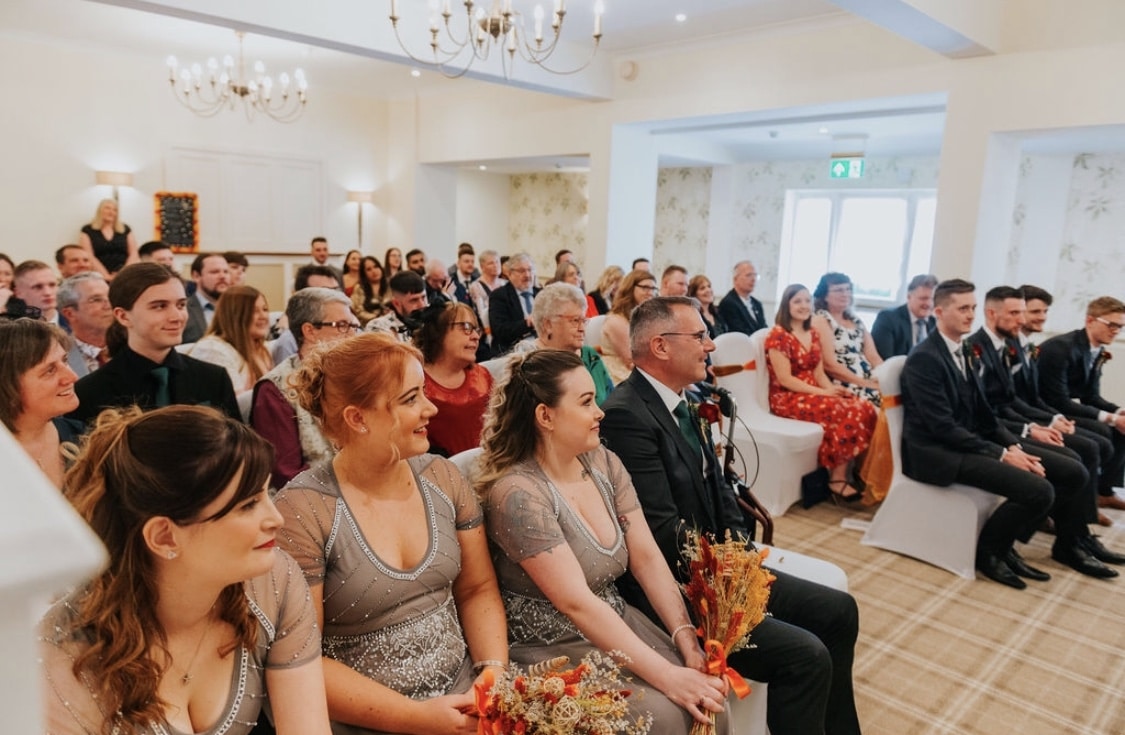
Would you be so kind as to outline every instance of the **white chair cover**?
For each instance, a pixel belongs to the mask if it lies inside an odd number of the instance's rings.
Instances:
[[[606,315],[598,315],[589,319],[586,326],[584,341],[585,345],[591,346],[597,349],[601,342],[601,338],[606,318]]]
[[[894,473],[887,495],[862,539],[862,543],[907,555],[951,572],[967,579],[975,579],[975,560],[977,539],[985,521],[1002,501],[1000,497],[976,488],[959,484],[942,487],[922,483],[902,475],[901,444],[904,418],[901,403],[900,377],[906,358],[899,356],[886,361],[875,370],[884,402],[893,456]]]
[[[791,505],[801,499],[801,478],[817,469],[817,451],[823,436],[823,430],[818,424],[779,417],[770,413],[768,403],[768,377],[763,346],[768,330],[760,330],[751,336],[740,333],[726,333],[715,338],[716,349],[711,355],[712,364],[730,369],[739,368],[737,372],[715,379],[718,385],[731,391],[738,403],[738,414],[745,426],[736,427],[734,444],[745,462],[748,475],[746,479],[750,483],[756,469],[758,476],[751,489],[762,504],[774,516],[783,515]],[[757,446],[758,461],[755,466],[755,442]]]

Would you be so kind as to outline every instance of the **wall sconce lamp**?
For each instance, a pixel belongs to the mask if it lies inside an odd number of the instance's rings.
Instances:
[[[357,206],[358,238],[357,246],[362,252],[362,240],[363,214],[364,204],[373,204],[374,200],[374,191],[347,191],[347,202],[356,202]]]
[[[133,186],[133,177],[132,173],[107,171],[95,171],[95,180],[97,185],[108,185],[113,187],[112,193],[114,201],[118,202],[119,197],[118,192],[118,187],[122,186],[129,187]]]

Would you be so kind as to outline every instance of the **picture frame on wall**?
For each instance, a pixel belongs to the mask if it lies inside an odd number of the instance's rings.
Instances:
[[[177,253],[197,253],[199,246],[198,207],[198,195],[190,192],[173,192],[161,191],[154,194],[155,217],[154,222],[154,237],[170,246]]]

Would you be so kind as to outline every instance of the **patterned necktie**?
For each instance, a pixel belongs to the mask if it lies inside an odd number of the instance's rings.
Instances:
[[[914,345],[918,344],[926,338],[927,334],[926,319],[920,318],[915,321],[915,336]]]
[[[702,446],[698,435],[692,424],[691,416],[686,402],[681,400],[674,409],[673,414],[676,418],[681,433],[695,452],[702,454]]]
[[[525,291],[520,293],[522,298],[527,316],[531,314],[533,310],[533,306],[532,295],[530,291]]]
[[[150,372],[156,384],[156,390],[154,394],[154,403],[157,408],[165,407],[171,404],[169,388],[169,368],[165,366],[158,366]]]

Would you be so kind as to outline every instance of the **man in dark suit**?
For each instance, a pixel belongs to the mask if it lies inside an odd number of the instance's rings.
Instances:
[[[934,305],[933,294],[938,281],[934,275],[924,274],[915,276],[908,285],[907,302],[901,306],[880,311],[871,329],[871,334],[877,350],[883,359],[908,354],[913,347],[925,339],[935,328],[935,321],[932,314]]]
[[[217,253],[200,253],[193,261],[191,267],[191,277],[196,286],[195,292],[187,301],[187,323],[183,333],[183,343],[193,343],[202,338],[213,318],[218,299],[230,287],[230,277],[229,266],[225,257]]]
[[[1125,303],[1108,296],[1095,299],[1088,305],[1084,328],[1056,336],[1043,343],[1038,354],[1038,384],[1041,396],[1046,403],[1075,421],[1078,425],[1102,436],[1112,443],[1113,453],[1109,461],[1103,465],[1099,486],[1098,506],[1125,511],[1125,502],[1115,494],[1115,488],[1121,486],[1125,477],[1125,410],[1102,396],[1100,382],[1102,367],[1111,356],[1105,349],[1125,327]]]
[[[937,329],[911,351],[901,375],[904,412],[902,460],[904,474],[919,481],[940,486],[961,483],[1007,498],[983,525],[977,544],[977,569],[988,578],[1016,589],[1027,587],[1021,577],[1043,580],[1046,574],[1027,565],[1013,550],[1016,539],[1026,542],[1049,514],[1055,519],[1057,533],[1051,558],[1084,574],[1105,578],[1118,575],[1099,561],[1077,541],[1088,533],[1084,520],[1081,492],[1089,478],[1082,465],[1057,453],[1021,446],[1019,438],[1000,422],[987,402],[980,376],[982,353],[962,346],[962,338],[970,332],[976,309],[974,285],[956,278],[937,285],[934,296]]]
[[[534,266],[529,255],[525,253],[519,253],[508,259],[509,282],[503,286],[492,291],[489,297],[489,321],[493,343],[493,353],[498,356],[509,352],[517,342],[527,338],[537,336],[531,317],[534,297],[541,289],[535,286]]]
[[[109,295],[116,321],[110,332],[123,327],[126,336],[118,344],[110,334],[112,359],[101,368],[79,380],[74,386],[80,406],[68,416],[84,421],[92,421],[104,408],[137,405],[146,410],[174,404],[209,405],[226,412],[230,417],[240,420],[241,416],[229,376],[223,368],[180,354],[173,348],[179,344],[186,320],[186,299],[182,280],[166,267],[155,263],[140,263],[125,266],[110,283]]]
[[[761,302],[751,295],[756,284],[757,274],[755,267],[750,261],[741,261],[734,266],[733,277],[733,288],[721,300],[718,308],[720,315],[728,330],[751,334],[768,326]]]
[[[680,297],[658,297],[638,306],[631,319],[632,356],[637,368],[605,401],[601,433],[608,447],[618,454],[632,477],[648,524],[671,569],[681,571],[680,554],[686,528],[694,528],[722,539],[728,531],[735,536],[749,535],[731,487],[724,479],[710,439],[691,418],[684,401],[684,389],[704,378],[707,356],[714,348],[693,300]],[[769,682],[767,719],[774,735],[814,733],[859,734],[851,676],[859,614],[854,600],[845,593],[777,572],[769,603],[770,615],[752,632],[754,647],[730,655],[729,662],[737,671],[753,679]],[[625,599],[647,612],[651,610],[638,585],[626,575],[618,582]]]
[[[1017,337],[1025,306],[1022,291],[1011,287],[1001,286],[990,289],[985,298],[985,325],[967,340],[976,354],[980,353],[981,377],[987,400],[1000,419],[1030,447],[1029,451],[1040,456],[1042,451],[1054,451],[1080,463],[1086,468],[1088,479],[1081,492],[1083,519],[1087,524],[1097,519],[1096,499],[1101,460],[1098,442],[1084,432],[1079,432],[1071,421],[1062,415],[1029,403],[1016,390],[1013,376],[1024,371]],[[1125,557],[1109,551],[1085,529],[1078,537],[1077,542],[1096,558],[1107,563],[1125,563]]]

